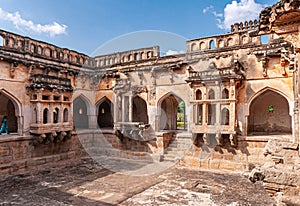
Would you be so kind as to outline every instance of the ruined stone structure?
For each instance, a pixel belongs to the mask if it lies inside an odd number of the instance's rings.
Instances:
[[[80,144],[78,134],[85,139],[80,142],[97,141],[101,132],[113,148],[125,152],[122,157],[140,159],[149,158],[153,161],[176,161],[176,156],[170,148],[180,142],[184,144],[192,143],[181,159],[181,163],[207,168],[246,171],[270,161],[275,173],[281,174],[278,165],[286,165],[292,174],[299,174],[299,99],[300,83],[299,78],[300,42],[299,38],[300,4],[297,0],[282,0],[271,7],[267,7],[261,12],[259,20],[237,23],[232,26],[231,32],[224,34],[186,41],[187,49],[185,54],[166,56],[161,56],[157,46],[93,57],[1,30],[0,34],[3,39],[0,54],[1,77],[0,82],[0,119],[7,115],[10,135],[0,137],[0,166],[2,174],[11,174],[38,170],[50,164],[69,159],[75,160],[86,154]],[[289,191],[292,186],[295,192],[300,192],[300,180],[297,176],[288,183],[266,178],[266,186],[271,191]],[[266,35],[269,42],[261,42]],[[269,150],[263,149],[267,145]]]

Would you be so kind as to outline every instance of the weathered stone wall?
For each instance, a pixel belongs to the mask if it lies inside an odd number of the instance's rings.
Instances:
[[[86,155],[77,136],[73,135],[71,139],[64,141],[66,142],[51,143],[46,145],[44,144],[34,144],[34,138],[29,136],[25,136],[5,138],[0,138],[0,171],[1,175],[5,175],[23,173],[33,173],[56,165],[63,164],[73,164],[80,160],[80,156],[81,157]]]
[[[219,145],[215,146],[204,144],[203,139],[198,137],[194,142],[194,146],[190,150],[186,151],[185,156],[182,161],[183,164],[194,166],[198,166],[202,168],[211,169],[220,169],[236,171],[242,171],[246,172],[250,171],[257,166],[262,165],[270,160],[266,156],[264,151],[266,146],[269,141],[282,141],[288,143],[290,139],[289,135],[283,136],[268,136],[238,137],[238,144],[236,147],[232,147],[228,142],[228,140],[223,141],[223,145]],[[297,154],[297,144],[291,149],[281,150],[282,156],[286,154],[284,163],[289,163],[294,162],[299,158]]]
[[[146,156],[158,152],[158,147],[156,141],[143,142],[126,138],[122,139],[119,138],[114,134],[110,132],[106,133],[97,132],[89,130],[80,130],[73,134],[71,139],[61,142],[45,144],[38,144],[34,143],[34,137],[30,136],[25,136],[5,138],[0,139],[0,171],[1,175],[6,175],[24,173],[34,173],[41,170],[62,164],[76,164],[82,157],[87,156],[90,148],[94,148],[97,152],[101,152],[101,150],[107,149],[106,157],[111,157],[131,159],[141,159],[146,158]],[[94,155],[98,153],[90,153],[90,155]],[[119,151],[116,154],[115,151]]]

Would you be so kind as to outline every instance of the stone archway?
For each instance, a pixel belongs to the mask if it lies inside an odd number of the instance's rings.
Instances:
[[[99,127],[102,128],[113,128],[114,121],[113,118],[113,105],[109,99],[105,98],[100,102],[98,109],[98,113],[97,122]]]
[[[149,122],[147,107],[146,101],[140,97],[139,96],[135,96],[132,101],[133,101],[133,117],[132,115],[133,120],[131,121],[136,122],[143,122],[144,124],[148,124]]]
[[[172,94],[169,94],[162,98],[159,105],[161,110],[160,117],[159,126],[160,130],[170,130],[185,129],[186,122],[185,109],[185,105],[184,101],[180,98]],[[179,117],[182,120],[183,124],[182,126],[178,125],[178,121]]]
[[[89,128],[88,108],[88,104],[87,104],[85,99],[81,96],[78,96],[73,102],[73,117],[74,125],[75,129],[85,129]]]
[[[267,134],[288,133],[292,133],[292,122],[291,117],[289,114],[289,106],[288,102],[285,97],[278,93],[269,89],[259,95],[251,102],[250,107],[250,114],[248,118],[248,134]]]
[[[1,91],[0,96],[0,119],[1,123],[5,115],[7,119],[8,131],[10,133],[17,133],[18,131],[18,119],[16,115],[16,109],[13,100],[3,93]]]

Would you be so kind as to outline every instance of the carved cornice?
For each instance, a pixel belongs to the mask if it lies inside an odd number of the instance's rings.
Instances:
[[[297,31],[299,26],[295,27],[291,26],[300,22],[300,9],[299,11],[300,1],[298,0],[282,0],[277,3],[272,6],[268,7],[267,7],[261,11],[260,16],[259,22],[260,26],[260,33],[269,33],[273,31],[273,32],[280,33]],[[281,27],[285,27],[285,29],[280,29]]]

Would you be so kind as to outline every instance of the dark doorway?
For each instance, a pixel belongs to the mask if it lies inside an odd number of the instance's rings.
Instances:
[[[113,128],[113,123],[114,123],[113,119],[113,115],[112,110],[113,112],[113,106],[110,100],[106,98],[105,99],[99,106],[98,111],[98,124],[100,128]]]
[[[7,119],[8,129],[9,133],[16,133],[18,130],[17,122],[17,118],[15,114],[15,108],[13,102],[10,100],[9,99],[7,106]]]
[[[148,121],[147,105],[145,101],[145,100],[138,96],[135,96],[133,99],[133,122],[143,122],[144,124],[148,124],[149,119]]]
[[[18,130],[18,126],[17,119],[15,111],[15,107],[11,99],[6,95],[2,93],[0,93],[0,123],[1,123],[5,115],[7,118],[8,133],[16,133]]]
[[[230,117],[229,113],[229,109],[228,108],[224,108],[222,109],[221,118],[221,125],[229,125],[229,120],[231,119],[229,119]]]

